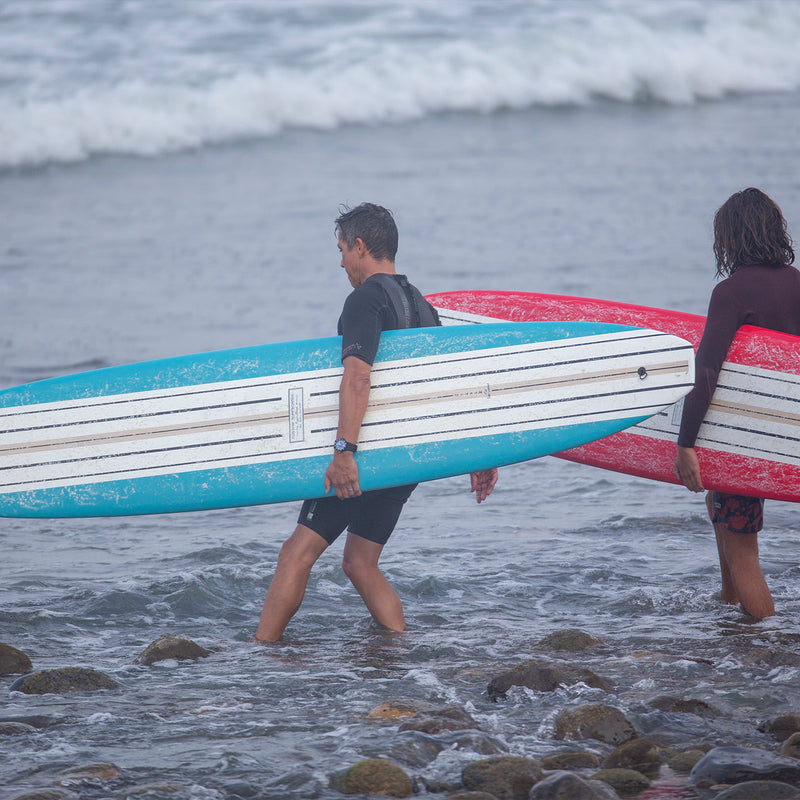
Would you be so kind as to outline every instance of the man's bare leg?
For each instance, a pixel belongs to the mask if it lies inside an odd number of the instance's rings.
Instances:
[[[400,599],[379,568],[378,561],[384,546],[375,543],[348,532],[344,551],[342,567],[345,573],[359,593],[374,619],[380,624],[393,631],[404,631],[406,627]]]
[[[723,602],[727,604],[738,605],[739,601],[729,566],[725,554],[723,532],[719,529],[725,527],[714,523],[714,528],[720,564],[722,584],[721,591],[721,598]]]
[[[293,533],[282,545],[275,573],[269,587],[263,606],[255,639],[264,642],[275,642],[281,637],[288,623],[300,607],[304,596],[311,569],[316,561],[328,546],[327,542],[317,533],[302,525],[298,525]]]
[[[718,528],[724,528],[726,527],[712,523],[714,528],[720,565],[722,586],[721,591],[721,598],[723,602],[727,604],[738,605],[739,601],[733,581],[730,570],[724,551],[724,544],[722,533]],[[707,492],[705,499],[710,521],[713,519],[712,492]]]
[[[753,617],[761,619],[775,614],[774,603],[762,571],[759,560],[757,534],[738,533],[717,522],[715,529],[722,542],[724,556],[730,570],[730,574],[734,589],[743,610]]]

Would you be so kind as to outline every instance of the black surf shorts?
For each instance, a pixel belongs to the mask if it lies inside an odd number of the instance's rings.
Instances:
[[[341,500],[334,495],[327,497],[304,501],[298,519],[298,523],[310,528],[331,544],[338,538],[345,529],[362,538],[381,545],[387,542],[397,523],[404,505],[418,484],[412,484],[392,488],[365,492],[358,497]]]
[[[763,527],[763,521],[764,499],[729,494],[713,491],[711,496],[712,522],[724,524],[733,531],[741,533],[758,533]]]

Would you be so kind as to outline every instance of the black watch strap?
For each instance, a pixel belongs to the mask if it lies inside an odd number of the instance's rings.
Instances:
[[[347,451],[355,453],[357,450],[357,445],[350,442],[342,438],[338,438],[334,443],[334,450],[337,452],[345,452]]]

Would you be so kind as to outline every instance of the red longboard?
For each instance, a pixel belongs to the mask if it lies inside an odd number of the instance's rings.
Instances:
[[[746,325],[739,330],[723,366],[712,403],[696,442],[705,487],[731,493],[800,502],[800,338]],[[438,309],[444,324],[491,321],[584,320],[622,324],[661,330],[688,340],[697,349],[705,322],[704,316],[588,298],[506,291],[459,291],[429,295],[427,299]],[[680,483],[672,471],[683,401],[631,429],[558,454],[561,458],[614,471],[672,483]]]

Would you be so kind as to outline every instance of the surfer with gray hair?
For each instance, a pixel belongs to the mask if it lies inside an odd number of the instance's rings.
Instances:
[[[800,336],[800,273],[793,265],[795,256],[786,221],[778,205],[760,189],[749,188],[732,195],[718,210],[714,219],[714,250],[718,277],[724,278],[712,291],[704,332],[696,354],[696,378],[694,388],[685,399],[674,469],[676,475],[693,492],[703,492],[702,463],[694,448],[700,426],[708,410],[728,349],[741,325],[751,325]],[[706,496],[706,504],[715,532],[722,577],[721,599],[728,604],[740,604],[745,612],[758,619],[774,615],[774,603],[759,561],[757,533],[763,528],[764,499],[709,491]]]
[[[328,547],[347,529],[342,566],[376,622],[392,631],[406,630],[401,600],[378,566],[380,555],[396,525],[404,505],[416,484],[361,493],[356,455],[359,434],[369,398],[371,372],[382,330],[439,326],[438,314],[413,284],[394,270],[399,233],[390,210],[374,204],[364,203],[352,209],[343,208],[335,223],[342,266],[353,288],[344,305],[337,328],[342,338],[343,375],[340,383],[338,426],[331,461],[323,478],[327,496],[303,502],[295,530],[282,546],[274,575],[265,598],[255,639],[264,643],[277,641],[302,603],[312,566]],[[498,476],[496,468],[471,474],[471,487],[479,504],[492,492]]]

